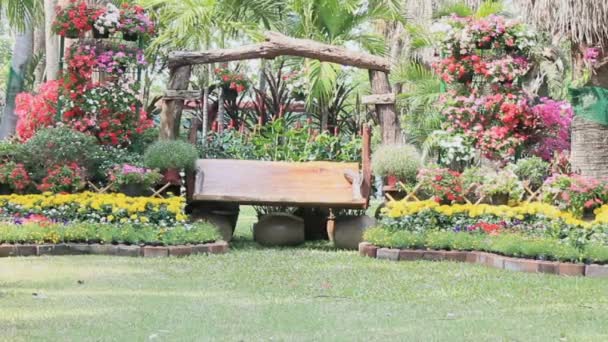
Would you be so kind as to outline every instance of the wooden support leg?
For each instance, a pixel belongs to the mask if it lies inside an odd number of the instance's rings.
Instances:
[[[327,231],[329,239],[332,242],[334,242],[335,230],[335,217],[333,213],[333,210],[330,209],[330,212],[327,223]]]

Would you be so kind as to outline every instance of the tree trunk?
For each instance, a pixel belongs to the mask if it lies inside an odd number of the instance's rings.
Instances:
[[[572,129],[571,162],[573,171],[589,177],[599,178],[608,177],[608,127],[588,120],[581,117],[575,117],[572,124]]]
[[[379,103],[375,105],[382,132],[382,143],[387,145],[394,144],[402,143],[402,135],[399,120],[394,103]],[[387,94],[391,94],[391,87],[386,73],[379,71],[369,70],[372,93],[378,95]]]
[[[44,15],[45,19],[44,22],[46,41],[46,51],[45,55],[46,63],[46,80],[54,80],[57,78],[59,71],[59,40],[58,36],[52,33],[51,29],[52,23],[55,18],[55,7],[57,4],[57,0],[44,0]]]
[[[17,121],[17,117],[15,114],[15,97],[23,90],[25,73],[33,51],[33,33],[32,28],[28,25],[23,33],[17,33],[14,45],[10,72],[6,89],[7,92],[6,101],[0,126],[0,139],[4,139],[14,134]]]
[[[589,177],[600,178],[608,178],[608,126],[603,125],[580,117],[575,117],[572,124],[571,161],[573,171]],[[590,82],[592,86],[596,86],[608,88],[608,64],[598,69],[597,69]]]
[[[44,26],[40,26],[42,27],[37,27],[34,31],[34,45],[33,55],[37,57],[44,56],[46,44],[45,43],[45,35]],[[45,70],[45,59],[40,59],[35,69],[34,88],[40,83],[44,82]]]

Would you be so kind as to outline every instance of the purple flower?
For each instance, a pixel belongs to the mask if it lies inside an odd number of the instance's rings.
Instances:
[[[600,55],[600,49],[598,48],[592,47],[594,48],[587,48],[584,53],[584,60],[585,60],[592,64],[597,63]]]

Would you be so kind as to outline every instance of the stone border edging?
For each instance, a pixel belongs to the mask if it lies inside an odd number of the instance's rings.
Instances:
[[[608,277],[608,265],[587,264],[579,264],[537,260],[508,257],[493,253],[473,251],[458,251],[424,250],[380,248],[368,242],[360,242],[358,251],[361,256],[394,261],[413,261],[417,260],[465,262],[479,264],[499,269],[514,271],[534,273],[543,273],[570,276],[603,277]]]
[[[222,254],[228,252],[229,246],[227,242],[219,240],[212,243],[192,245],[160,246],[151,246],[127,245],[121,244],[117,245],[107,244],[64,243],[56,244],[0,244],[0,257],[18,256],[69,255],[83,255],[87,254],[120,256],[139,257],[153,257],[186,256],[196,254]]]

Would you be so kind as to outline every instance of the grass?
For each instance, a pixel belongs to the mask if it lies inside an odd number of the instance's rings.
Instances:
[[[469,264],[418,262],[396,263],[359,257],[356,252],[334,251],[325,243],[312,243],[296,249],[261,249],[252,242],[249,228],[254,220],[252,210],[243,210],[233,249],[228,255],[162,259],[127,258],[95,256],[0,258],[0,340],[13,341],[187,341],[194,340],[247,341],[270,340],[277,341],[442,340],[520,340],[607,341],[608,335],[608,280],[571,278],[502,271]]]

